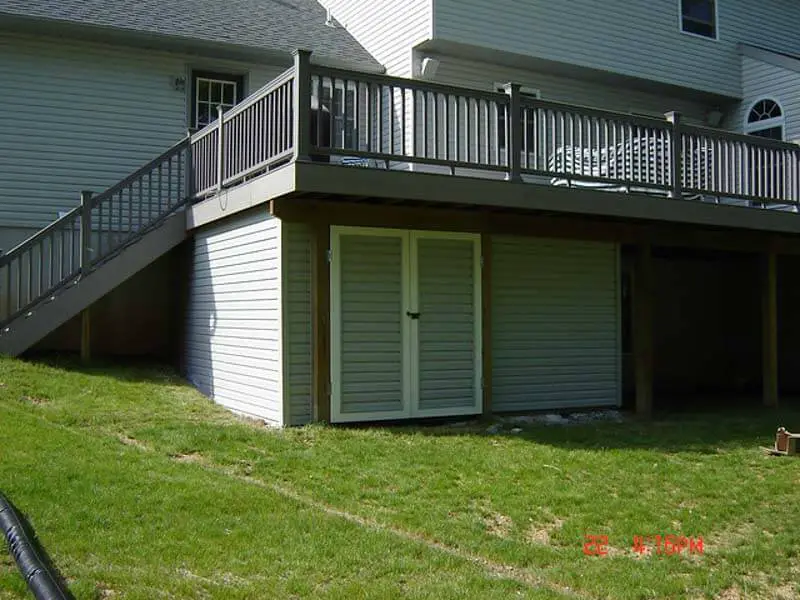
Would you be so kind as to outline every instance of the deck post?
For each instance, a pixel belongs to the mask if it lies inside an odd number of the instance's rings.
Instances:
[[[653,363],[654,359],[653,338],[653,311],[654,283],[652,259],[652,248],[648,242],[637,246],[635,264],[633,274],[633,293],[632,297],[633,311],[633,344],[635,379],[635,404],[637,416],[650,417],[653,409]]]
[[[330,335],[330,266],[329,262],[330,236],[330,225],[324,222],[313,224],[312,257],[312,282],[311,286],[312,302],[311,310],[312,334],[312,420],[316,422],[330,422],[331,410]]]
[[[676,111],[665,112],[666,120],[671,124],[670,135],[670,169],[672,186],[668,194],[670,198],[678,199],[682,197],[682,176],[683,172],[682,163],[682,152],[681,113]]]
[[[80,192],[81,214],[79,237],[79,244],[80,248],[79,263],[81,274],[86,275],[91,265],[91,239],[92,235],[91,202],[94,192],[85,190]]]
[[[507,83],[504,87],[505,91],[509,96],[509,102],[508,109],[505,116],[506,130],[506,146],[508,170],[505,178],[510,181],[521,181],[521,158],[524,132],[522,126],[521,85],[516,83]]]
[[[293,52],[294,62],[293,99],[294,103],[293,110],[292,137],[294,152],[293,161],[308,161],[310,153],[309,149],[311,141],[311,114],[312,107],[311,98],[312,94],[311,77],[311,51],[298,49]]]
[[[482,339],[482,400],[483,404],[482,411],[484,416],[489,416],[493,413],[492,402],[492,289],[491,285],[492,271],[492,236],[484,232],[481,236],[481,279]]]
[[[80,353],[80,358],[83,363],[88,363],[91,359],[91,316],[90,307],[87,307],[80,312],[81,320]]]
[[[762,367],[763,401],[765,406],[774,407],[778,405],[779,392],[778,383],[778,326],[777,303],[777,254],[771,250],[762,257]]]
[[[224,172],[224,150],[225,146],[224,131],[224,109],[222,105],[217,107],[218,113],[217,125],[218,130],[217,165],[216,173],[217,177],[217,192],[221,191],[223,186]]]

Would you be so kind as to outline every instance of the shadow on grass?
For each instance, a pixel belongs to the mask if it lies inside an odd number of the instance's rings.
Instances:
[[[722,451],[747,448],[755,450],[773,444],[776,428],[784,426],[791,431],[800,429],[800,397],[782,399],[781,408],[762,407],[759,395],[736,396],[721,394],[701,395],[674,395],[657,398],[658,410],[650,420],[639,419],[630,411],[621,411],[623,422],[593,421],[563,425],[552,425],[523,423],[510,416],[499,415],[495,418],[473,417],[457,417],[333,425],[340,430],[377,430],[388,431],[398,436],[501,436],[569,449],[609,450],[655,450],[672,453],[685,452],[716,454]],[[122,381],[163,385],[186,383],[173,367],[145,359],[129,358],[101,359],[84,366],[75,354],[39,354],[28,358],[30,362],[89,375],[112,377]],[[544,411],[569,417],[570,412]]]

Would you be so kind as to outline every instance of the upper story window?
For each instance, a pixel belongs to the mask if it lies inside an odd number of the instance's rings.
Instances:
[[[239,75],[194,71],[192,75],[192,99],[190,121],[190,128],[200,129],[217,119],[218,107],[222,106],[224,110],[230,109],[244,98],[244,77]]]
[[[768,98],[759,100],[755,102],[748,113],[744,129],[747,134],[771,139],[780,140],[784,140],[784,132],[785,118],[782,110],[779,104],[774,100]]]
[[[534,111],[530,110],[523,110],[522,118],[525,125],[525,129],[523,135],[525,135],[528,144],[532,144],[535,134]],[[505,108],[498,109],[498,116],[497,130],[499,147],[502,149],[506,147],[505,130]],[[541,95],[540,90],[530,87],[522,86],[520,90],[523,101],[526,99],[540,99]],[[495,91],[505,93],[505,84],[495,82]]]
[[[681,29],[683,32],[710,38],[716,39],[717,35],[717,11],[716,0],[680,0],[681,12]]]

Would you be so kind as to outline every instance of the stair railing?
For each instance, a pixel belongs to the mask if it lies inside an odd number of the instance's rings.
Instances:
[[[0,335],[10,322],[65,287],[76,283],[83,276],[155,227],[185,204],[191,196],[191,179],[185,175],[190,161],[190,146],[188,137],[127,177],[98,195],[87,191],[81,192],[81,204],[0,257]]]

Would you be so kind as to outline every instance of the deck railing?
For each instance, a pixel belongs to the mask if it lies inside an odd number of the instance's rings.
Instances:
[[[191,138],[194,194],[201,197],[292,160],[327,160],[386,168],[410,168],[471,175],[502,176],[512,181],[529,180],[556,185],[588,185],[608,189],[661,193],[674,198],[696,196],[760,207],[796,205],[800,200],[800,145],[684,124],[677,112],[660,119],[530,98],[522,94],[519,85],[509,84],[504,92],[485,91],[312,65],[309,52],[297,51],[295,66]]]
[[[91,270],[173,213],[188,200],[189,194],[185,175],[190,141],[186,138],[146,165],[110,188],[97,195],[82,191],[79,205],[5,254],[0,257],[0,329],[38,303]]]

